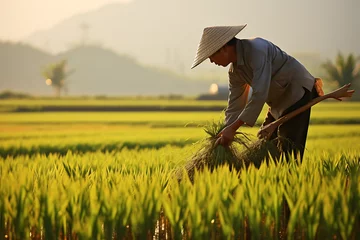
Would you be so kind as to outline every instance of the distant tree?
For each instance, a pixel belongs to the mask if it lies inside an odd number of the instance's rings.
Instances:
[[[349,54],[347,57],[342,54],[339,52],[333,64],[330,60],[321,65],[325,69],[330,81],[331,80],[337,82],[339,86],[349,83],[355,84],[359,82],[360,80],[360,56],[356,58],[353,54]]]
[[[74,72],[74,70],[69,71],[71,72],[66,72],[66,67],[67,61],[65,60],[58,61],[60,62],[50,64],[46,66],[42,73],[46,80],[46,84],[53,87],[55,89],[55,93],[57,97],[60,97],[62,89],[66,89],[67,91],[66,79],[68,76]]]

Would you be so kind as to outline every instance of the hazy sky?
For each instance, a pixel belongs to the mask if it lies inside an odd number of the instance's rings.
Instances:
[[[95,9],[105,4],[115,2],[128,2],[131,0],[0,0],[0,39],[5,40],[19,40],[35,31],[46,29],[63,20],[73,15]]]

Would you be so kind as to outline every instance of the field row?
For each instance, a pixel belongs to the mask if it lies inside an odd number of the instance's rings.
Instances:
[[[32,155],[40,153],[42,154],[57,153],[66,154],[67,151],[79,152],[79,153],[99,151],[117,151],[126,148],[134,149],[135,148],[159,148],[167,145],[178,146],[183,146],[191,144],[206,137],[205,133],[201,127],[196,128],[192,127],[180,128],[155,128],[131,126],[101,125],[92,125],[80,127],[76,125],[35,125],[17,126],[11,125],[6,128],[6,131],[0,132],[0,156],[4,157],[28,154]],[[311,125],[309,128],[308,141],[307,145],[310,149],[315,144],[321,141],[325,142],[330,146],[336,146],[332,149],[338,149],[337,143],[341,140],[347,140],[343,148],[360,148],[360,125]],[[255,139],[258,128],[253,128],[243,127],[241,130],[251,136]],[[16,130],[11,129],[16,128]]]
[[[12,239],[26,239],[29,235],[34,239],[124,239],[285,239],[338,239],[355,239],[360,236],[359,227],[360,212],[358,206],[360,199],[360,149],[335,154],[323,152],[324,148],[313,150],[313,154],[306,157],[300,166],[293,162],[288,163],[263,165],[258,169],[251,167],[238,174],[224,166],[211,173],[206,170],[196,175],[193,184],[186,177],[178,184],[173,171],[180,168],[196,149],[192,147],[178,148],[169,146],[158,150],[124,150],[114,153],[91,153],[79,155],[69,153],[64,156],[53,155],[49,156],[20,157],[0,162],[0,236],[8,235]],[[342,139],[336,144],[347,144]],[[323,145],[330,149],[335,145]],[[292,212],[289,216],[287,208]]]
[[[173,127],[196,126],[205,124],[208,122],[215,120],[217,121],[224,118],[224,113],[220,111],[216,112],[51,112],[21,113],[0,113],[0,127],[4,124],[49,124],[80,123],[84,124],[95,123],[133,125],[146,125],[156,127]],[[317,108],[312,109],[311,120],[311,124],[360,124],[360,110],[353,110],[345,107],[334,110]],[[256,124],[261,125],[268,110],[264,108],[259,117]]]
[[[238,173],[224,165],[211,172],[207,169],[196,173],[193,182],[184,176],[180,183],[177,174],[195,154],[199,154],[203,141],[208,136],[203,129],[204,125],[224,119],[222,112],[125,112],[53,113],[49,112],[25,113],[0,113],[0,238],[21,239],[115,239],[321,239],[358,239],[360,235],[360,144],[360,123],[360,111],[360,105],[349,103],[323,103],[313,109],[304,159],[302,163],[296,161],[262,164],[258,169],[252,165]],[[243,127],[239,129],[255,138],[258,128]],[[217,156],[216,162],[235,160]],[[257,124],[264,118],[265,108]]]

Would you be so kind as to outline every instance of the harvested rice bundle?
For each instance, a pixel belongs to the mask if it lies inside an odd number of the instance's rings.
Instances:
[[[258,140],[254,142],[251,139],[251,135],[239,132],[235,135],[234,139],[230,145],[225,147],[221,145],[216,144],[217,136],[225,126],[225,123],[221,122],[213,122],[206,126],[204,130],[209,136],[197,144],[201,144],[201,146],[198,152],[197,151],[185,165],[185,170],[191,180],[193,180],[194,174],[196,170],[200,171],[205,167],[209,168],[212,172],[216,167],[227,164],[232,171],[234,169],[238,171],[245,167],[245,168],[252,164],[259,166],[264,159],[269,159],[270,154],[274,154],[270,156],[279,156],[277,146],[272,141]],[[181,168],[176,171],[177,178],[181,180],[183,172]]]
[[[248,148],[238,154],[237,156],[240,162],[241,161],[248,162],[255,165],[256,167],[260,167],[261,163],[265,161],[267,162],[271,159],[276,160],[280,158],[282,152],[280,147],[278,146],[279,138],[276,138],[272,140],[271,141],[263,139],[259,139],[251,143]]]

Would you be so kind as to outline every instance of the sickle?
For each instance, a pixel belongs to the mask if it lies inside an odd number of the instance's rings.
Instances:
[[[317,89],[320,96],[316,98],[313,99],[305,105],[287,114],[273,122],[267,125],[263,126],[260,130],[258,134],[259,138],[268,139],[269,139],[272,134],[277,128],[278,126],[292,118],[308,109],[314,105],[324,100],[329,98],[333,98],[337,100],[342,101],[341,97],[342,98],[346,97],[347,98],[351,98],[353,94],[356,91],[352,90],[349,90],[351,83],[349,83],[338,89],[332,92],[325,95],[321,94],[318,89]]]

